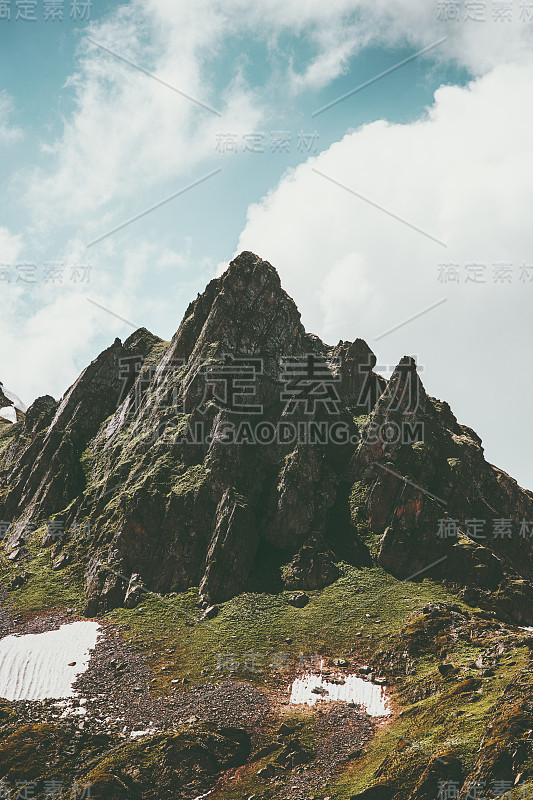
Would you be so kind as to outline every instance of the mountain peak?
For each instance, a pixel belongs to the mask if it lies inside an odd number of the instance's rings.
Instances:
[[[304,589],[335,579],[334,555],[362,564],[372,559],[364,530],[384,539],[372,556],[386,570],[403,579],[426,564],[443,558],[440,577],[452,580],[462,559],[455,541],[436,536],[444,508],[457,520],[496,514],[499,519],[533,519],[533,499],[485,461],[478,438],[424,391],[414,358],[403,355],[389,381],[374,372],[377,357],[361,337],[330,347],[304,330],[296,303],[284,290],[275,267],[248,250],[243,252],[191,303],[171,343],[164,342],[143,328],[108,348],[82,374],[57,407],[51,397],[43,400],[4,457],[7,490],[0,502],[0,518],[13,518],[21,527],[33,516],[62,514],[69,525],[88,521],[99,532],[98,547],[75,554],[85,571],[88,614],[123,605],[130,575],[137,574],[151,591],[181,591],[195,584],[208,602],[224,601],[243,590],[261,567],[262,554],[270,547],[290,558]],[[460,586],[493,589],[518,576],[533,581],[530,541],[518,537],[511,542],[487,541],[483,559],[500,558],[504,566],[482,582],[473,553],[472,572],[460,570]],[[528,584],[519,619],[533,622],[533,587]],[[237,436],[230,447],[223,437],[228,430]],[[122,369],[133,359],[144,367]],[[519,617],[510,604],[504,611]],[[361,498],[352,504],[350,492]]]
[[[239,283],[248,283],[254,281],[258,282],[268,280],[273,280],[280,288],[281,284],[279,275],[277,271],[269,262],[262,259],[257,255],[250,251],[243,251],[229,263],[227,270],[221,277],[226,280],[235,281]]]
[[[282,288],[280,278],[274,267],[252,252],[245,251],[230,262],[226,271],[218,278],[213,279],[188,307],[167,355],[168,359],[182,359],[196,363],[205,357],[206,351],[215,347],[218,352],[279,354],[285,349],[289,352],[303,352],[307,344],[307,335],[300,320],[300,314],[294,301]]]

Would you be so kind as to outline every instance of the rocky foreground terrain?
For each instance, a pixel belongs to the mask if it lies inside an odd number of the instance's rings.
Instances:
[[[533,494],[484,459],[481,438],[457,420],[447,403],[427,395],[412,357],[403,357],[388,382],[378,374],[376,357],[362,338],[329,346],[304,330],[297,307],[283,290],[274,267],[245,251],[191,303],[171,343],[140,328],[123,343],[118,339],[91,363],[59,402],[48,396],[38,398],[16,423],[0,419],[1,636],[54,629],[65,622],[90,617],[104,630],[72,701],[0,701],[0,785],[14,797],[195,798],[208,793],[213,800],[251,798],[358,798],[368,800],[527,797],[533,785],[533,706],[530,663],[533,617]],[[314,707],[289,704],[288,686],[297,675],[313,671],[334,677],[355,672],[388,690],[392,715],[373,719],[354,704],[318,702]]]

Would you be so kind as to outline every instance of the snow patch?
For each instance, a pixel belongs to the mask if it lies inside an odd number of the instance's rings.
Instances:
[[[11,406],[6,406],[8,407],[0,408],[0,418],[4,419],[10,422],[15,423],[17,422],[17,418],[16,411],[15,407]]]
[[[153,735],[159,732],[157,728],[148,728],[144,730],[132,731],[130,734],[130,738],[134,739],[139,738],[146,736]]]
[[[0,640],[0,697],[10,700],[40,700],[48,698],[65,698],[74,696],[72,685],[78,676],[86,670],[90,659],[90,651],[95,647],[101,629],[97,622],[89,621],[79,621],[63,625],[57,630],[38,634],[16,635],[9,635]]]
[[[0,382],[0,386],[4,395],[11,403],[15,408],[25,413],[27,410],[27,406],[22,402],[18,396],[11,392],[5,389],[5,387]]]
[[[332,682],[320,674],[306,673],[302,677],[296,678],[288,690],[290,694],[289,703],[313,705],[319,701],[342,701],[361,705],[370,716],[387,716],[391,714],[388,701],[388,696],[383,687],[374,684],[355,675],[336,674]],[[317,693],[312,690],[321,690]]]
[[[19,410],[23,412],[27,412],[27,408],[23,402],[13,393],[5,389],[5,388],[0,381],[0,390],[4,396],[10,403],[8,406],[0,408],[0,419],[4,419],[12,423],[17,423],[17,416],[16,411]]]

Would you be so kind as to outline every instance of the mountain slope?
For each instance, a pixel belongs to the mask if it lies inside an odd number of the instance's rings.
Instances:
[[[484,460],[479,436],[458,423],[447,405],[427,396],[411,359],[403,359],[388,384],[372,371],[376,359],[362,339],[330,347],[304,331],[295,304],[282,289],[275,269],[250,253],[244,253],[190,305],[177,332],[168,345],[141,328],[123,344],[118,340],[88,367],[56,407],[51,398],[36,400],[2,459],[4,488],[0,516],[14,520],[7,546],[15,547],[27,525],[39,528],[52,516],[67,529],[83,525],[93,533],[83,544],[58,538],[53,555],[65,549],[64,561],[80,561],[87,575],[87,613],[92,614],[124,604],[130,577],[136,574],[148,588],[160,592],[182,591],[197,584],[206,603],[226,600],[246,587],[265,558],[274,565],[295,556],[291,581],[303,589],[326,583],[337,575],[331,564],[339,555],[358,566],[376,561],[399,578],[432,568],[432,574],[462,587],[493,593],[501,611],[524,623],[533,623],[531,539],[516,535],[523,521],[533,519],[533,495]],[[471,536],[466,520],[509,520],[513,537]],[[331,426],[324,444],[306,444],[304,438],[313,426]],[[305,394],[305,369],[308,358],[314,359],[316,395]],[[245,436],[235,445],[224,440],[231,424]],[[273,440],[263,444],[253,440],[259,422]],[[279,438],[299,428],[305,433],[295,442]],[[458,523],[441,536],[445,518]],[[280,378],[280,358],[290,372]],[[343,434],[333,442],[331,425]],[[519,602],[510,601],[514,586]]]
[[[89,702],[84,720],[59,718],[52,704],[0,703],[0,780],[35,779],[37,798],[46,798],[46,779],[90,782],[94,798],[194,798],[212,789],[213,799],[306,797],[372,800],[435,800],[440,789],[465,800],[484,782],[488,798],[529,787],[533,780],[531,635],[516,625],[533,625],[533,494],[485,460],[480,437],[457,420],[446,402],[428,396],[411,357],[403,357],[388,382],[375,372],[376,357],[362,338],[330,346],[304,330],[294,301],[284,291],[274,267],[245,251],[191,303],[170,343],[140,328],[123,343],[118,339],[88,366],[59,402],[47,395],[36,400],[21,419],[0,432],[0,519],[2,524],[0,636],[86,615],[96,616],[108,635],[79,686]],[[356,709],[338,705],[328,710],[287,706],[286,685],[304,670],[316,669],[321,660],[326,671],[339,667],[385,681],[392,698],[393,717],[372,723]]]

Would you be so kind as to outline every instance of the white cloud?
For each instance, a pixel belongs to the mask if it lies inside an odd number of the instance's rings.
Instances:
[[[215,102],[211,85],[205,73],[206,50],[220,46],[221,24],[209,25],[209,17],[193,20],[184,5],[166,20],[139,2],[122,8],[106,22],[94,27],[84,40],[78,70],[67,82],[75,90],[76,110],[65,122],[63,134],[56,142],[42,147],[55,162],[55,167],[46,171],[41,169],[24,178],[27,188],[26,199],[39,221],[81,223],[88,214],[95,220],[91,230],[96,234],[108,223],[125,213],[118,203],[158,185],[182,178],[197,178],[196,169],[201,162],[214,157],[217,131],[230,130],[237,135],[254,129],[262,114],[253,96],[236,73],[227,77],[225,88]],[[148,71],[175,89],[169,88],[93,44],[90,39]],[[214,109],[220,103],[220,116],[202,107],[200,102]]]
[[[19,258],[22,248],[22,236],[13,234],[5,227],[0,227],[0,264],[12,264]]]
[[[218,132],[231,131],[238,136],[266,123],[274,100],[290,115],[296,93],[321,89],[347,71],[350,59],[368,45],[403,45],[416,50],[448,36],[432,55],[465,66],[476,75],[493,70],[468,89],[442,88],[427,118],[406,127],[377,122],[349,135],[314,160],[290,173],[264,201],[251,208],[240,248],[254,249],[281,269],[288,289],[303,309],[305,323],[328,339],[375,335],[441,297],[445,289],[435,281],[436,263],[444,259],[533,259],[525,216],[531,203],[531,102],[528,90],[533,72],[526,62],[533,26],[519,21],[508,23],[443,22],[438,19],[438,3],[425,0],[307,0],[306,4],[290,0],[133,0],[90,28],[89,37],[223,114],[216,116],[82,39],[77,70],[68,82],[75,94],[75,105],[58,140],[42,144],[51,166],[19,176],[32,216],[33,251],[43,239],[65,253],[67,263],[87,261],[84,243],[121,223],[151,203],[209,171]],[[122,324],[86,303],[85,294],[43,287],[32,306],[18,285],[2,288],[8,309],[0,320],[2,379],[27,401],[42,391],[60,394],[91,359],[96,336],[128,335]],[[188,289],[182,271],[190,260],[186,243],[180,253],[139,242],[126,253],[110,238],[98,245],[98,277],[91,286],[92,297],[126,318],[171,336],[180,321],[180,311],[148,290],[152,272],[167,270],[175,298]],[[487,287],[482,300],[458,286],[453,308],[459,319],[447,334],[442,309],[427,317],[441,326],[423,339],[427,357],[438,374],[467,376],[461,340],[485,339],[500,356],[511,335],[482,320],[480,307],[514,334],[516,346],[506,364],[524,354],[522,342],[529,335],[520,318],[530,288]],[[240,43],[267,43],[269,58],[261,91],[250,89],[240,70],[244,58],[220,71],[227,47]],[[312,172],[312,165],[448,243],[448,252]],[[388,342],[402,341],[406,349],[417,350],[424,318],[403,329],[406,339],[383,339],[384,357],[392,359],[400,355]],[[22,252],[22,241],[0,228],[0,260],[12,263]],[[0,139],[16,140],[16,129],[9,125],[10,100],[0,94]],[[64,246],[53,226],[75,222],[75,238]],[[480,347],[479,374],[490,374],[489,348]],[[513,314],[500,309],[503,297],[514,300]],[[463,419],[474,422],[474,409],[465,405]],[[464,331],[473,319],[478,327],[472,336]],[[474,303],[474,316],[468,317],[467,301]],[[210,264],[199,265],[207,281]]]
[[[445,4],[432,0],[403,0],[393,3],[388,0],[336,0],[326,4],[317,0],[309,0],[304,4],[288,0],[266,0],[260,4],[249,0],[226,0],[224,7],[237,13],[243,27],[253,30],[271,31],[275,35],[287,29],[298,35],[304,32],[315,47],[315,53],[310,62],[301,73],[292,73],[293,88],[300,90],[307,88],[315,89],[323,86],[345,72],[349,58],[369,44],[389,46],[410,43],[416,51],[446,38],[432,54],[445,61],[451,60],[471,71],[473,75],[481,75],[500,63],[519,61],[529,55],[533,41],[533,22],[531,10],[523,9],[524,4],[513,4],[511,19],[498,17],[489,3],[485,5],[484,20],[467,19],[464,7],[460,7],[456,18],[447,20],[441,10]]]
[[[0,92],[0,145],[8,145],[20,140],[22,137],[22,130],[11,123],[10,118],[14,109],[13,99],[4,90]]]
[[[128,329],[124,336],[124,325],[87,302],[87,288],[52,285],[43,285],[39,282],[35,287],[19,284],[2,291],[2,315],[0,319],[0,379],[29,406],[37,396],[47,393],[59,398],[98,353],[94,351],[94,339],[99,331],[103,333],[107,344],[111,343],[116,335],[125,338],[133,331]],[[96,295],[102,304],[111,304],[118,314],[125,307],[131,310],[127,301],[110,293],[98,293],[94,286]]]
[[[0,317],[0,380],[29,406],[38,395],[47,393],[59,398],[93,359],[118,336],[123,342],[138,327],[147,327],[160,336],[170,336],[175,332],[187,304],[198,287],[189,288],[187,296],[183,296],[183,276],[190,282],[188,243],[180,253],[161,243],[138,243],[119,254],[110,241],[106,255],[93,264],[84,283],[71,281],[72,265],[87,265],[85,246],[80,240],[71,240],[64,248],[62,283],[44,282],[42,265],[38,264],[36,283],[28,284],[15,280],[2,285],[2,313]],[[23,258],[22,240],[0,227],[0,252],[5,254],[3,261],[12,265]],[[200,281],[210,279],[213,265],[201,265]],[[162,297],[157,277],[168,290]]]
[[[529,133],[533,124],[533,63],[501,66],[464,88],[442,86],[425,118],[405,126],[381,121],[366,125],[286,175],[269,195],[251,207],[237,250],[252,250],[278,267],[286,290],[296,299],[307,327],[331,342],[360,336],[366,339],[384,364],[396,363],[404,353],[416,353],[425,369],[422,377],[431,393],[449,400],[461,420],[491,439],[488,455],[533,487],[533,472],[529,463],[531,433],[525,429],[533,383],[531,371],[531,311],[533,284],[519,282],[521,263],[533,264],[533,235],[529,218],[533,200],[533,149]],[[448,245],[443,247],[316,173],[321,172]],[[445,285],[437,281],[439,263],[459,263],[462,283]],[[488,283],[484,286],[464,283],[466,263],[485,263]],[[512,262],[514,269],[511,285],[494,284],[492,270],[496,262]],[[377,342],[376,337],[445,297],[448,302]]]
[[[84,224],[89,238],[140,209],[128,200],[153,188],[182,180],[184,184],[198,176],[198,169],[215,156],[216,134],[227,130],[238,136],[258,128],[269,115],[267,96],[282,105],[291,101],[286,89],[292,93],[322,89],[347,70],[351,57],[369,44],[427,46],[447,35],[447,40],[432,52],[435,57],[455,60],[478,74],[502,61],[520,59],[531,47],[533,26],[517,21],[510,23],[441,22],[438,18],[438,4],[420,0],[404,0],[392,4],[387,0],[336,0],[327,4],[313,0],[304,4],[283,0],[198,0],[194,5],[184,0],[136,0],[115,10],[105,21],[93,25],[81,45],[78,70],[67,82],[75,93],[75,111],[65,121],[63,133],[55,142],[42,144],[53,166],[28,172],[18,178],[41,235],[58,223]],[[246,85],[237,62],[222,76],[216,66],[232,36],[269,42],[271,54],[270,73],[261,96]],[[91,43],[90,39],[155,75],[178,90],[220,112],[220,117],[159,83]],[[304,66],[295,68],[293,54],[306,41],[310,53]],[[0,101],[0,139],[2,134],[2,105]]]

